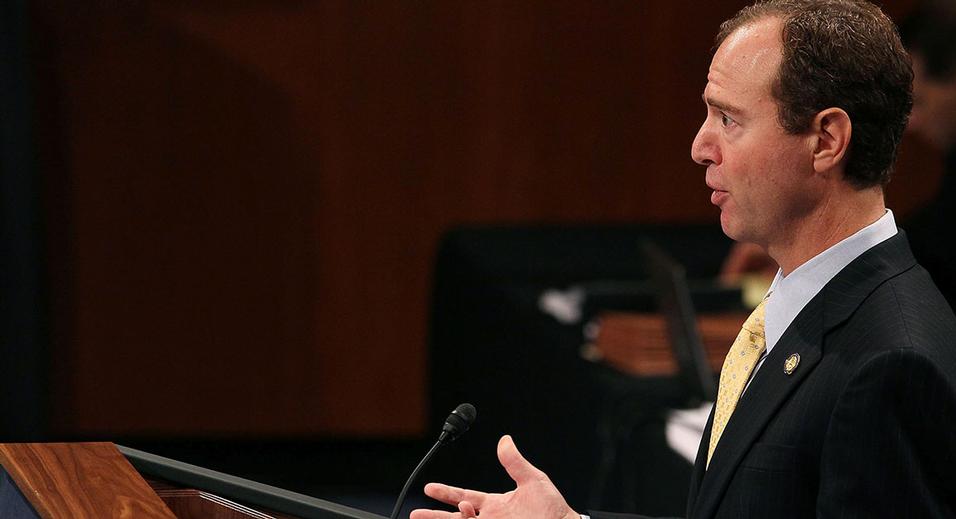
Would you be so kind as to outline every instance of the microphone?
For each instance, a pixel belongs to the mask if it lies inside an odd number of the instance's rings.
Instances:
[[[476,418],[477,412],[474,406],[468,403],[462,403],[447,417],[438,441],[444,445],[452,442],[467,431]]]
[[[439,438],[414,470],[403,487],[392,513],[389,519],[397,519],[405,500],[408,490],[422,469],[437,451],[442,446],[452,442],[467,431],[476,418],[477,412],[474,406],[468,403],[463,403],[456,407],[446,419]]]

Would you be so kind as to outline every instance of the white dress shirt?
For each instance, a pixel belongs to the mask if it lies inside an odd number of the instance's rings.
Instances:
[[[892,211],[887,209],[884,215],[874,222],[827,249],[803,264],[785,277],[779,269],[768,291],[769,297],[766,302],[765,322],[766,351],[768,355],[785,331],[810,300],[847,265],[872,247],[896,235],[898,231]]]

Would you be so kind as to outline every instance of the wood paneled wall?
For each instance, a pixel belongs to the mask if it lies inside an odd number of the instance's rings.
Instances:
[[[62,434],[195,436],[416,435],[425,429],[426,324],[431,264],[439,235],[449,227],[467,223],[715,222],[701,168],[689,160],[689,145],[705,112],[700,99],[716,26],[744,3],[736,0],[407,2],[262,0],[101,2],[36,2],[33,10],[38,156],[46,187],[56,364],[54,421]],[[890,197],[903,212],[931,193],[938,170],[922,148],[911,148]],[[910,2],[886,2],[895,15]]]

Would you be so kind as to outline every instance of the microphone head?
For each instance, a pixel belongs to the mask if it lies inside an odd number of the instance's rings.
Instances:
[[[442,443],[449,443],[468,430],[476,418],[477,412],[474,406],[468,403],[462,403],[447,417],[439,439]]]

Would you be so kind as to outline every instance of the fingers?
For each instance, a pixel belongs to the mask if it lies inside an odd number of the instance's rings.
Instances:
[[[480,508],[487,495],[486,493],[435,483],[430,483],[425,486],[425,494],[434,499],[453,506],[458,506],[460,502],[467,501],[476,508]]]
[[[418,509],[411,512],[410,519],[477,519],[477,513],[475,508],[469,501],[462,501],[458,504],[459,512],[450,512],[422,509]]]
[[[410,519],[465,519],[460,512],[450,512],[434,510],[420,509],[416,509],[411,512]]]
[[[519,486],[525,483],[540,479],[543,473],[528,462],[520,453],[515,445],[513,440],[509,435],[505,435],[500,440],[498,444],[497,452],[500,463],[505,469],[509,475]],[[481,508],[480,503],[477,508]]]
[[[477,518],[477,513],[475,508],[470,502],[466,501],[461,501],[458,505],[459,510],[463,519],[470,519]]]
[[[411,512],[410,519],[477,519],[476,507],[472,502],[465,500],[458,500],[457,505],[459,512],[451,512],[423,509],[418,509]],[[452,505],[456,504],[447,499],[456,495],[475,494],[481,494],[481,493],[448,486],[439,484],[430,484],[426,486],[426,494],[434,498]]]

